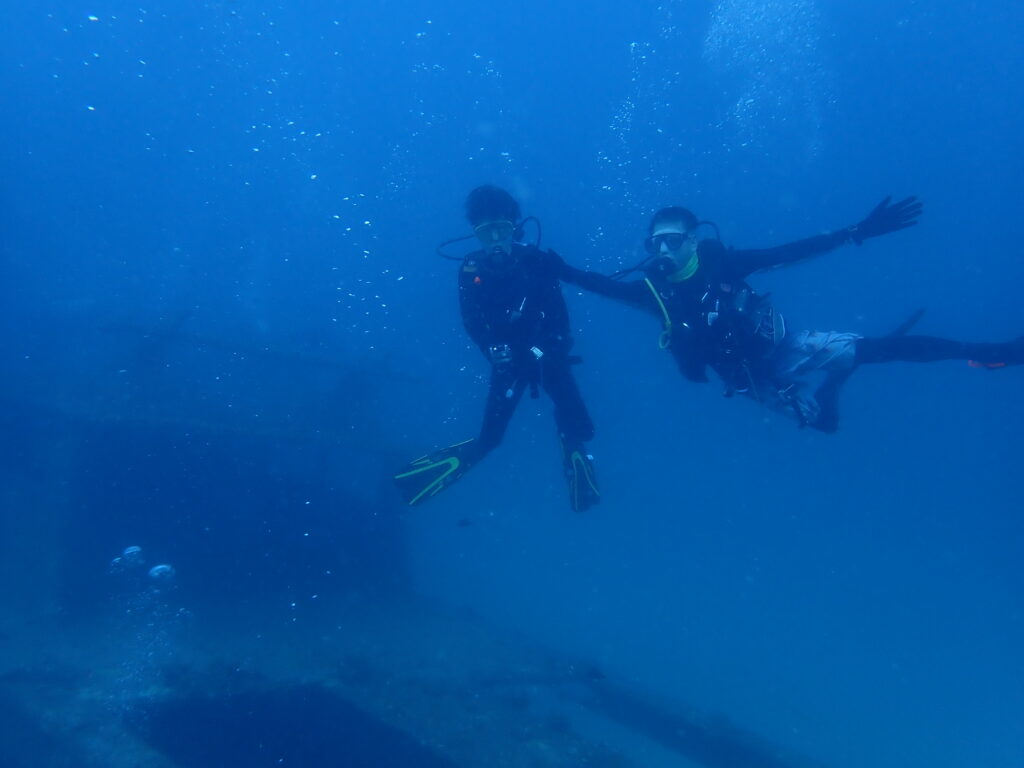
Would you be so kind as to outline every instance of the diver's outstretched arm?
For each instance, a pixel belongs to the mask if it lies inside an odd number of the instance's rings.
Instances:
[[[640,308],[650,311],[650,292],[643,281],[621,281],[599,273],[577,269],[569,265],[554,251],[548,251],[547,255],[559,280],[572,284],[591,292]]]
[[[744,276],[757,271],[790,264],[826,253],[842,245],[850,243],[861,245],[865,240],[901,230],[915,225],[922,212],[922,204],[916,196],[910,196],[896,203],[891,203],[891,197],[886,197],[859,223],[830,233],[797,241],[773,248],[729,251],[729,263]]]
[[[869,214],[866,218],[857,224],[845,230],[850,240],[858,245],[862,244],[864,240],[908,228],[915,225],[923,210],[923,205],[916,196],[910,196],[894,204],[891,203],[891,196],[886,196]]]

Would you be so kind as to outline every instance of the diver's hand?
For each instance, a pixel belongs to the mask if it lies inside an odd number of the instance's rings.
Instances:
[[[545,352],[536,346],[526,347],[519,344],[513,345],[503,344],[490,347],[489,356],[493,371],[498,375],[515,377],[532,376]]]
[[[507,344],[492,345],[488,349],[488,356],[491,363],[496,369],[503,370],[511,367],[514,359],[513,349]]]
[[[858,245],[862,244],[864,240],[901,230],[915,225],[922,212],[923,205],[916,196],[911,196],[894,204],[890,204],[891,196],[886,196],[868,215],[864,220],[846,230],[847,238]]]

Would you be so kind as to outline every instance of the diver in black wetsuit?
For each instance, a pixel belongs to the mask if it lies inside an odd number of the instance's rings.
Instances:
[[[558,275],[562,280],[649,311],[663,322],[659,345],[671,353],[687,379],[706,383],[709,365],[723,381],[726,395],[741,393],[797,418],[800,424],[833,433],[838,427],[838,395],[841,386],[858,365],[894,361],[924,362],[948,359],[967,359],[987,368],[1024,363],[1024,337],[1005,344],[965,343],[938,338],[906,335],[919,313],[888,337],[865,338],[849,332],[787,331],[784,321],[767,296],[755,293],[746,282],[751,273],[822,254],[848,243],[860,244],[865,240],[915,225],[922,205],[913,196],[892,205],[887,197],[860,224],[770,249],[746,250],[726,249],[718,239],[697,240],[694,233],[702,223],[688,209],[672,207],[659,210],[651,221],[645,247],[649,255],[641,264],[647,277],[626,283],[600,274],[578,270],[563,263]],[[822,379],[814,392],[806,388],[814,377]]]
[[[491,366],[490,383],[480,437],[449,447],[413,462],[394,477],[408,504],[416,504],[442,490],[498,445],[520,400],[528,389],[534,398],[542,387],[554,403],[554,417],[562,446],[572,508],[580,512],[598,502],[599,496],[592,459],[583,445],[593,437],[594,428],[569,366],[577,360],[569,353],[572,345],[568,313],[556,272],[562,261],[537,247],[516,242],[523,235],[519,205],[506,191],[489,185],[474,189],[466,199],[466,213],[482,248],[466,257],[459,271],[459,299],[463,324]]]

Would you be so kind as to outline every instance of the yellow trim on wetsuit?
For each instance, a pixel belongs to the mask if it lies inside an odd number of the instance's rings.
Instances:
[[[681,282],[687,280],[695,274],[699,266],[699,256],[695,249],[688,261],[680,270],[667,277],[670,282]]]

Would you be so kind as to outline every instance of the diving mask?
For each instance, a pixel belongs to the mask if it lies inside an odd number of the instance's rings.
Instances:
[[[660,253],[663,245],[671,252],[675,252],[682,248],[687,241],[691,239],[691,235],[687,233],[675,232],[666,232],[653,235],[647,238],[644,242],[644,247],[647,252],[652,255],[656,255]]]
[[[505,220],[492,221],[484,222],[474,227],[474,232],[478,239],[485,245],[512,240],[516,228],[513,222]]]

